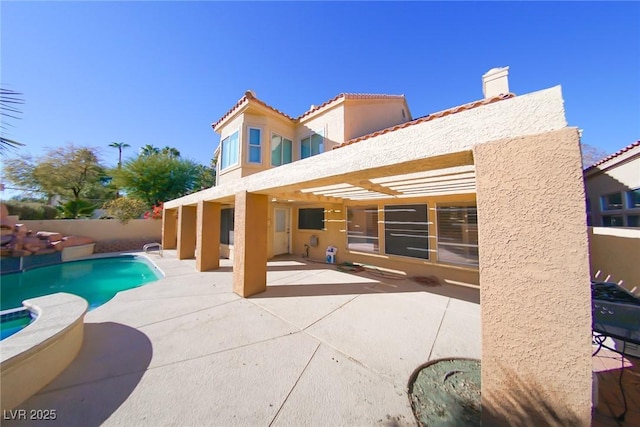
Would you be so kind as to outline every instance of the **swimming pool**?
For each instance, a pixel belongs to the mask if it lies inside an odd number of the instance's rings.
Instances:
[[[28,325],[37,317],[26,308],[18,308],[4,311],[0,315],[0,341],[18,332]]]
[[[66,292],[74,294],[86,299],[91,310],[105,303],[114,297],[116,293],[152,282],[162,278],[162,273],[146,258],[134,255],[121,255],[121,256],[91,259],[67,262],[51,266],[36,268],[19,273],[2,274],[0,288],[2,299],[0,306],[0,311],[21,306],[23,300],[59,292]]]

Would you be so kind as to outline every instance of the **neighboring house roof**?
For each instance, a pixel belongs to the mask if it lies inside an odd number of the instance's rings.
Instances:
[[[337,102],[343,99],[405,99],[404,95],[371,94],[357,93],[341,93],[320,105],[313,107],[299,116],[294,118],[271,106],[256,97],[255,96],[252,91],[248,90],[240,100],[217,121],[211,125],[214,129],[227,118],[231,116],[235,112],[247,104],[250,100],[259,104],[294,122],[296,122],[329,105]]]
[[[640,140],[639,140],[627,146],[608,156],[598,161],[586,169],[585,172],[590,170],[604,163],[616,158],[629,151],[636,147],[640,147]]]
[[[503,100],[515,97],[513,93],[512,93],[498,95],[498,96],[465,104],[425,116],[397,125],[346,141],[333,147],[335,149],[352,144],[384,134],[425,122],[440,118],[449,115],[457,113],[493,103]]]

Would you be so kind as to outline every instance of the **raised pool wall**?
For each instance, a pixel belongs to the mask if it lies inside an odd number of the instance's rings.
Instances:
[[[75,358],[82,347],[84,328],[84,317],[88,308],[87,301],[77,296],[65,293],[58,293],[24,301],[23,305],[38,315],[36,320],[22,330],[2,341],[2,350],[0,366],[0,399],[3,412],[14,408],[46,386],[64,370]]]

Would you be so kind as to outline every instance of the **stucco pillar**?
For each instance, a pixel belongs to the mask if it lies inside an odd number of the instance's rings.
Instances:
[[[482,387],[483,421],[484,425],[556,425],[589,426],[591,415],[591,304],[587,233],[581,160],[577,129],[566,128],[558,131],[483,144],[473,147],[476,168],[479,241],[479,260],[482,330]]]
[[[243,297],[248,297],[266,290],[267,239],[268,196],[259,194],[248,193],[243,191],[235,194],[234,241],[233,279],[235,293]]]
[[[219,268],[220,248],[220,214],[221,208],[219,203],[207,202],[200,200],[197,205],[196,255],[196,271],[203,271],[213,270]]]
[[[183,205],[178,208],[177,253],[178,259],[191,259],[195,257],[196,235],[196,206],[189,206]]]
[[[177,223],[176,221],[177,209],[164,209],[162,220],[162,245],[163,249],[175,249],[177,246]]]

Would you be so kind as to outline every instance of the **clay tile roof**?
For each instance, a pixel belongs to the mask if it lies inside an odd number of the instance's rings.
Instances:
[[[335,149],[348,145],[356,143],[381,135],[401,129],[411,126],[440,118],[446,116],[497,102],[503,100],[515,97],[514,93],[509,93],[507,94],[503,94],[487,99],[480,100],[455,107],[422,117],[397,125],[387,128],[359,137],[346,141],[333,147]]]
[[[216,122],[211,125],[215,129],[218,125],[240,108],[247,102],[250,100],[259,104],[275,112],[292,121],[298,121],[318,110],[343,98],[346,99],[403,99],[404,95],[369,94],[353,93],[342,93],[327,101],[320,105],[314,107],[296,118],[294,118],[267,104],[256,97],[252,91],[247,90],[242,98]]]
[[[587,168],[586,170],[588,170],[595,167],[600,165],[610,160],[615,158],[632,149],[640,146],[640,140],[639,140],[635,142],[600,160],[595,163]]]
[[[273,107],[269,105],[255,97],[252,91],[248,90],[245,93],[243,97],[239,99],[237,103],[220,118],[219,120],[212,124],[212,128],[214,129],[223,121],[250,100],[259,104],[277,113],[290,120],[294,121],[295,119]]]
[[[298,121],[311,114],[341,99],[403,99],[404,95],[371,94],[357,93],[341,93],[333,98],[319,105],[312,108],[296,118]]]

